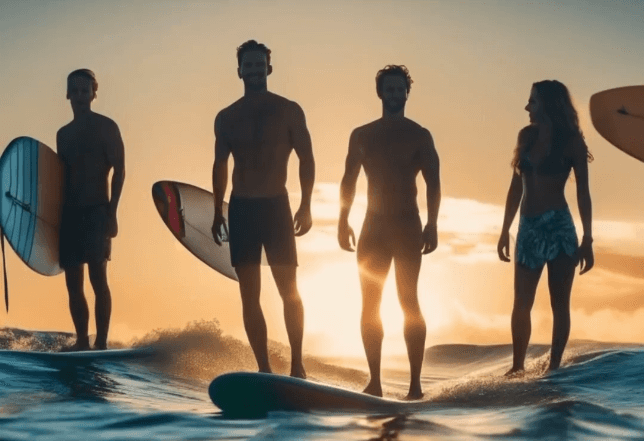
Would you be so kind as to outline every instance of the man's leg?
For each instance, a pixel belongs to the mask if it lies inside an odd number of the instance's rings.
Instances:
[[[417,287],[422,257],[420,253],[412,258],[396,259],[395,264],[396,281],[399,299],[404,315],[404,334],[410,365],[410,385],[407,399],[419,399],[423,397],[422,389],[420,378],[424,355],[426,335],[426,325],[419,305]]]
[[[370,372],[370,381],[363,392],[376,396],[382,396],[382,390],[380,374],[382,343],[384,335],[380,312],[380,308],[384,283],[391,264],[391,257],[385,259],[381,256],[375,256],[366,250],[358,248],[358,260],[362,293],[362,300],[361,333]]]
[[[66,284],[69,296],[69,305],[70,311],[77,335],[76,343],[72,346],[65,349],[73,351],[89,349],[88,329],[89,313],[87,304],[83,290],[83,278],[84,276],[82,264],[77,266],[69,267],[65,269],[65,276]]]
[[[95,294],[95,313],[97,334],[94,349],[107,349],[107,340],[110,322],[112,304],[111,301],[111,295],[107,281],[107,261],[88,263],[88,270],[91,284]]]
[[[297,288],[296,277],[296,266],[292,265],[273,265],[271,269],[278,290],[283,301],[284,309],[284,315],[288,337],[291,348],[291,377],[306,378],[306,373],[303,365],[302,354],[302,348],[304,317],[303,304]]]
[[[243,317],[245,329],[259,368],[259,372],[272,373],[269,362],[267,343],[267,329],[266,324],[260,303],[261,277],[260,264],[243,264],[235,268],[238,276],[243,309]]]

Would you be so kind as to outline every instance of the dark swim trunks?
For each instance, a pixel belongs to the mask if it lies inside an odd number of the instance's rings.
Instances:
[[[111,249],[111,240],[108,235],[108,225],[109,209],[106,204],[88,207],[77,207],[67,206],[63,207],[60,234],[59,256],[61,269],[80,265],[84,263],[95,262],[99,263],[110,259]]]
[[[232,266],[236,267],[245,264],[260,264],[263,245],[269,265],[290,265],[297,266],[297,258],[295,242],[293,219],[289,203],[288,194],[269,198],[249,198],[231,197],[229,205],[229,241]]]
[[[374,265],[382,264],[389,265],[392,259],[407,261],[416,261],[422,258],[422,224],[418,213],[401,214],[396,216],[367,213],[361,232],[357,247],[358,259],[370,261]]]

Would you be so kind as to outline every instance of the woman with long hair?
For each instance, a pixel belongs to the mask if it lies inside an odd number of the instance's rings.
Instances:
[[[533,84],[526,110],[529,114],[530,124],[520,131],[512,162],[513,174],[506,202],[504,221],[498,245],[499,259],[510,262],[509,243],[509,229],[520,206],[520,219],[515,252],[514,303],[511,322],[513,345],[513,366],[507,374],[522,371],[531,332],[531,312],[537,288],[544,266],[548,266],[548,283],[553,314],[553,330],[549,371],[559,368],[570,331],[570,296],[576,265],[580,264],[580,274],[587,273],[594,265],[592,245],[592,211],[588,180],[588,164],[592,159],[579,126],[578,116],[565,85],[551,79]],[[578,206],[583,226],[583,237],[579,246],[576,230],[563,192],[572,168],[575,174]]]

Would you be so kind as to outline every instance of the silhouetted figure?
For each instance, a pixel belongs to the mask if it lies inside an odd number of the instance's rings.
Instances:
[[[245,96],[219,112],[215,120],[215,159],[213,171],[215,214],[212,230],[216,243],[221,244],[221,230],[224,225],[222,206],[228,178],[228,160],[231,153],[234,159],[231,197],[229,207],[229,235],[231,259],[239,279],[245,329],[261,372],[271,372],[268,355],[266,324],[260,304],[260,273],[261,251],[264,247],[273,276],[284,305],[284,314],[292,355],[291,376],[305,378],[306,374],[302,363],[303,307],[296,283],[297,262],[295,236],[305,235],[312,226],[310,205],[315,173],[315,167],[310,137],[300,105],[267,91],[267,76],[271,74],[270,51],[267,47],[251,39],[237,49],[238,75],[244,81]],[[301,204],[293,219],[286,188],[288,158],[294,149],[300,161],[299,173],[302,192]]]
[[[363,300],[361,330],[371,377],[365,393],[382,396],[380,370],[383,329],[379,311],[383,287],[393,259],[398,293],[405,319],[404,332],[410,363],[411,378],[408,399],[417,399],[423,396],[420,380],[426,334],[426,325],[419,305],[417,289],[422,254],[431,253],[437,246],[437,219],[441,197],[439,171],[439,160],[430,132],[404,116],[404,110],[412,82],[406,67],[389,65],[376,75],[377,94],[382,99],[382,118],[354,130],[351,135],[344,176],[341,185],[341,210],[338,229],[338,240],[342,249],[352,252],[355,245],[354,233],[348,222],[349,213],[354,199],[357,179],[363,166],[368,182],[368,203],[367,212],[357,246],[357,252]],[[421,171],[427,185],[428,221],[423,231],[416,199],[417,195],[416,178]]]
[[[588,162],[592,159],[580,130],[577,115],[566,87],[561,82],[548,80],[534,83],[526,109],[529,114],[531,124],[520,130],[512,164],[514,170],[506,203],[504,222],[498,245],[498,253],[501,260],[509,263],[509,230],[517,211],[521,207],[520,220],[515,253],[514,305],[512,315],[512,330],[514,357],[512,368],[507,374],[523,370],[526,352],[531,332],[531,313],[537,286],[544,266],[548,265],[548,281],[554,322],[549,370],[559,368],[570,330],[570,296],[576,265],[581,264],[581,275],[590,270],[594,264],[592,245],[592,211],[588,180]],[[575,173],[578,204],[583,225],[584,235],[580,247],[573,221],[564,194],[564,188],[572,168]]]
[[[89,350],[88,330],[89,312],[83,289],[83,264],[87,264],[91,284],[95,294],[96,336],[95,349],[106,349],[111,310],[111,296],[107,280],[107,262],[110,258],[111,240],[118,233],[117,210],[125,176],[124,163],[124,147],[118,126],[114,121],[91,110],[91,103],[95,99],[98,86],[94,73],[87,69],[80,69],[69,74],[67,81],[67,97],[70,101],[74,116],[73,120],[57,132],[57,152],[65,167],[64,203],[60,233],[60,264],[65,271],[66,283],[69,295],[69,305],[77,336],[77,342],[66,350]],[[111,188],[108,195],[108,176],[112,168]]]

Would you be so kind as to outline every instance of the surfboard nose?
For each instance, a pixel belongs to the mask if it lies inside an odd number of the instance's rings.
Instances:
[[[236,372],[221,375],[215,378],[211,383],[208,390],[210,398],[213,402],[225,415],[230,417],[241,416],[245,418],[258,418],[265,417],[269,411],[269,407],[266,400],[258,399],[258,396],[265,395],[258,389],[261,389],[261,380],[261,374],[244,375],[244,373]]]

